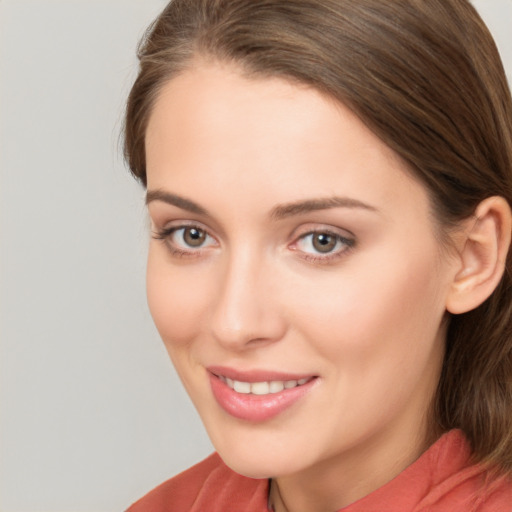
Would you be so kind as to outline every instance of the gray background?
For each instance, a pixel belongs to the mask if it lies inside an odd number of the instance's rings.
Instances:
[[[123,104],[136,68],[134,48],[146,25],[166,3],[161,0],[0,0],[0,413],[0,512],[95,512],[120,511],[151,488],[206,455],[212,449],[199,422],[174,373],[149,316],[145,300],[144,271],[147,232],[142,191],[128,175],[117,148]],[[512,74],[512,0],[480,0],[475,2],[495,35],[511,78]]]

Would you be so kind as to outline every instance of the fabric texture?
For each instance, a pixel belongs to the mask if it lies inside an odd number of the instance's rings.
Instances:
[[[459,430],[453,430],[444,435],[415,462],[387,484],[337,512],[512,512],[512,481],[503,477],[494,480],[481,466],[470,463],[470,449],[464,436]],[[267,512],[268,481],[251,479],[236,474],[223,463],[218,454],[213,454],[203,461],[164,483],[131,506],[127,512]]]

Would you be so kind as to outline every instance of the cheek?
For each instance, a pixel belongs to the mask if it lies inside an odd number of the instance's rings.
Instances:
[[[317,347],[326,357],[357,360],[364,366],[377,359],[388,359],[394,356],[398,362],[411,356],[411,352],[428,352],[434,343],[444,312],[443,288],[438,268],[435,247],[424,246],[408,252],[395,250],[375,251],[357,259],[357,264],[347,266],[343,273],[314,283],[315,290],[294,296],[303,298],[296,307],[302,311],[302,327],[308,338],[315,340]]]
[[[208,282],[201,278],[193,268],[184,266],[174,266],[170,264],[160,248],[150,247],[148,259],[146,282],[148,303],[151,314],[158,331],[168,349],[185,345],[200,331],[201,325],[199,320],[203,317],[209,301]]]

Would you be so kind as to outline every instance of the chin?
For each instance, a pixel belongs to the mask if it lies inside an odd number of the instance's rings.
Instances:
[[[246,477],[256,479],[266,479],[296,472],[291,469],[289,464],[283,465],[283,461],[280,459],[276,465],[276,454],[259,454],[251,458],[248,455],[246,458],[234,455],[231,453],[225,454],[218,452],[226,465],[235,472]]]
[[[304,468],[306,455],[303,450],[288,443],[290,435],[286,434],[285,439],[279,434],[267,435],[257,432],[247,435],[238,436],[227,429],[218,436],[209,433],[213,445],[226,465],[237,473],[250,478],[263,479],[292,474],[297,472]]]

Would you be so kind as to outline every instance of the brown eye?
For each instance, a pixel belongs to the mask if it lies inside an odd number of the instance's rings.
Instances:
[[[218,246],[216,239],[208,233],[208,231],[196,225],[186,225],[177,227],[172,226],[153,233],[153,238],[162,241],[173,256],[182,258],[187,257],[198,257],[204,255],[204,251]]]
[[[318,261],[331,261],[334,257],[342,255],[345,251],[354,246],[355,242],[354,238],[348,238],[334,232],[319,230],[307,233],[300,237],[294,244],[295,248],[305,255],[306,259]]]
[[[184,243],[191,247],[199,247],[203,245],[205,241],[207,236],[205,231],[194,227],[188,227],[183,229],[182,235]]]
[[[312,245],[314,249],[320,253],[328,253],[332,251],[336,248],[338,241],[339,237],[326,233],[316,233],[312,235]]]

